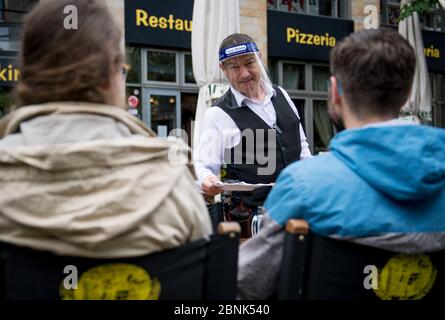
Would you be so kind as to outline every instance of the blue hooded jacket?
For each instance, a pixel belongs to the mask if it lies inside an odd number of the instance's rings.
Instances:
[[[265,206],[272,218],[283,226],[289,218],[305,219],[315,233],[323,235],[337,235],[343,237],[365,237],[388,233],[425,232],[445,232],[445,130],[426,126],[403,125],[399,126],[385,126],[346,130],[338,134],[330,143],[331,152],[311,159],[297,162],[284,169],[266,201]]]

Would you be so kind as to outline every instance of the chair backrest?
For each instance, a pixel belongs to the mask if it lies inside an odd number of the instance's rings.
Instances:
[[[128,300],[225,299],[235,299],[237,291],[236,282],[240,225],[224,223],[219,226],[219,234],[211,236],[210,241],[203,239],[194,241],[180,247],[139,257],[112,259],[95,259],[55,255],[51,253],[0,243],[0,297],[8,300],[24,299],[29,300],[57,300],[61,299],[74,300]]]
[[[347,241],[324,237],[311,233],[305,220],[290,220],[286,226],[286,232],[283,255],[283,260],[279,283],[278,298],[286,300],[379,300],[442,299],[445,295],[445,251],[412,255],[403,254],[357,244]]]

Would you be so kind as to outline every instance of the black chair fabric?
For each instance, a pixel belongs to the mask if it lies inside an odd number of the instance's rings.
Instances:
[[[282,269],[280,274],[278,298],[288,300],[387,300],[436,299],[445,297],[445,251],[416,255],[402,255],[398,253],[320,236],[309,233],[308,235],[287,233],[285,238]],[[368,266],[376,266],[377,291],[368,286],[373,283],[371,278],[366,278],[372,274]]]
[[[117,300],[122,299],[186,300],[203,299],[236,299],[236,270],[238,254],[238,235],[213,235],[210,240],[197,240],[180,247],[140,257],[120,259],[94,259],[54,255],[50,253],[0,243],[0,297],[8,300],[26,300],[91,299]],[[68,290],[63,285],[69,274],[64,272],[66,266],[75,266],[77,271],[78,290]]]

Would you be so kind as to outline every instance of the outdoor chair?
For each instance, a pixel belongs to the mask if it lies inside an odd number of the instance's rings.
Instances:
[[[236,281],[240,225],[233,223],[221,223],[218,227],[218,234],[212,235],[210,240],[200,239],[176,248],[138,257],[111,259],[96,259],[57,255],[47,252],[0,243],[0,299],[13,300],[121,300],[185,300],[198,299],[210,300],[235,299],[237,290]]]
[[[289,220],[286,226],[286,231],[283,255],[283,261],[279,281],[278,298],[285,300],[394,300],[443,299],[445,295],[445,251],[410,255],[393,252],[353,243],[348,241],[329,238],[317,235],[311,232],[306,221],[302,220]]]

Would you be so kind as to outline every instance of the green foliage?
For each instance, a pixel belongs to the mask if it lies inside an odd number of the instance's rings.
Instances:
[[[414,13],[414,12],[418,12],[418,14],[421,14],[425,12],[430,9],[434,9],[439,2],[438,0],[413,0],[411,4],[403,6],[401,9],[400,15],[398,21],[398,22],[408,17]]]

